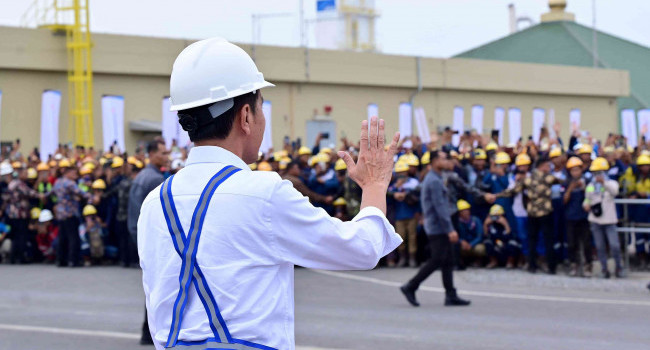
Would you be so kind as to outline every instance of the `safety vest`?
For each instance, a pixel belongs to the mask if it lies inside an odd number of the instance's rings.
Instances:
[[[214,297],[196,260],[197,250],[207,209],[213,195],[217,188],[231,176],[241,170],[233,166],[226,166],[210,179],[201,194],[194,210],[189,230],[187,236],[180,222],[171,191],[173,175],[163,182],[160,189],[160,199],[167,225],[175,250],[182,260],[179,282],[179,290],[173,308],[172,321],[167,341],[165,348],[199,350],[197,349],[276,350],[270,347],[234,338],[230,334],[226,324],[220,313],[219,309]],[[184,310],[188,300],[188,295],[192,282],[205,310],[214,336],[200,341],[178,341]]]

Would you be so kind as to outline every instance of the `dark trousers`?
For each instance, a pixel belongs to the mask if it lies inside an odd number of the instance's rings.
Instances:
[[[442,282],[448,296],[454,296],[456,293],[453,283],[453,266],[454,262],[453,253],[453,248],[448,236],[449,235],[444,234],[432,235],[428,236],[430,251],[431,255],[428,261],[423,265],[415,276],[408,283],[412,289],[416,290],[424,280],[428,278],[436,269],[441,269],[442,275]]]
[[[567,220],[567,227],[566,225],[568,244],[568,254],[569,260],[573,263],[579,263],[581,264],[585,262],[589,265],[592,261],[591,233],[590,231],[588,219],[583,219],[581,220]]]
[[[529,230],[529,255],[528,257],[529,269],[536,269],[537,252],[536,247],[538,243],[540,230],[542,232],[546,250],[546,259],[550,272],[556,272],[556,261],[553,247],[554,243],[553,226],[553,220],[551,214],[539,217],[535,217],[529,216],[528,220]]]
[[[11,227],[11,238],[12,240],[10,260],[11,264],[20,263],[26,263],[25,256],[27,246],[26,246],[28,239],[28,227],[29,219],[9,219],[8,221]]]
[[[68,265],[72,266],[80,264],[80,248],[79,225],[79,221],[75,216],[70,218],[66,219],[59,222],[59,231],[58,254],[59,266],[64,266]]]
[[[132,241],[127,225],[127,221],[116,221],[116,230],[119,246],[119,255],[123,265],[128,266],[132,263],[138,263],[136,248],[134,243]]]

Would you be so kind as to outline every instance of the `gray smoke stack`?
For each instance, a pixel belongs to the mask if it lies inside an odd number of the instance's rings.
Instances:
[[[517,23],[516,12],[514,4],[512,4],[512,3],[508,5],[509,15],[509,33],[512,34],[516,32],[517,30]]]

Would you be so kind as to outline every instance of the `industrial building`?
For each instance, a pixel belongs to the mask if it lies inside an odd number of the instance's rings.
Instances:
[[[627,69],[597,68],[548,64],[486,60],[482,57],[441,59],[400,56],[350,50],[320,50],[303,47],[277,47],[240,44],[254,59],[266,79],[278,87],[263,90],[265,99],[271,102],[271,130],[273,147],[280,148],[285,137],[302,139],[303,144],[311,145],[318,132],[327,131],[331,137],[325,143],[336,143],[344,134],[356,141],[360,121],[368,116],[368,105],[376,105],[380,117],[386,119],[388,131],[395,132],[400,127],[398,111],[401,103],[412,101],[414,107],[423,107],[429,131],[443,125],[462,126],[466,131],[475,126],[471,113],[475,106],[482,107],[481,133],[487,133],[494,127],[495,111],[519,110],[521,114],[520,135],[524,137],[533,134],[533,109],[543,110],[546,123],[551,115],[564,126],[561,136],[568,137],[570,111],[580,111],[583,125],[597,138],[603,138],[610,132],[618,130],[619,101],[630,98],[630,74]],[[163,115],[162,102],[169,93],[169,77],[174,59],[192,40],[184,40],[102,34],[93,34],[92,61],[93,80],[92,99],[93,144],[97,148],[103,148],[102,96],[122,96],[124,103],[124,147],[131,153],[138,141],[150,139],[161,132]],[[41,138],[42,93],[46,90],[60,90],[63,102],[68,100],[68,68],[65,36],[55,35],[48,29],[0,27],[0,89],[1,93],[0,140],[6,143],[20,137],[24,148],[39,147]],[[58,130],[50,129],[58,135],[58,143],[76,143],[75,133],[69,126],[70,111],[68,103],[61,103]],[[505,142],[509,139],[510,124],[506,121],[502,130]],[[413,122],[413,133],[417,136],[418,130]]]

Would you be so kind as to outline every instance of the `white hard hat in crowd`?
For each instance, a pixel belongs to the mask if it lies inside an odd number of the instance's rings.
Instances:
[[[218,109],[222,113],[232,107],[232,98],[274,85],[264,80],[263,74],[259,72],[255,64],[248,54],[241,48],[221,38],[212,38],[193,43],[184,49],[175,60],[170,81],[171,111],[182,110],[223,101]],[[214,116],[221,113],[211,113]]]
[[[43,223],[51,221],[53,219],[53,215],[51,211],[47,209],[43,209],[40,213],[38,220],[41,223]]]
[[[171,168],[172,170],[176,170],[180,169],[184,167],[184,162],[182,159],[178,158],[176,159],[174,159],[171,163]]]
[[[0,176],[8,175],[13,173],[13,167],[7,162],[3,162],[1,163],[0,164]]]

